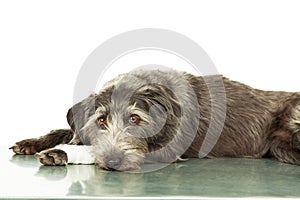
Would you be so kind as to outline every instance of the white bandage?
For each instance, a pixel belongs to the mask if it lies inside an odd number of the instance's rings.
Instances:
[[[92,146],[82,145],[70,145],[64,144],[66,145],[58,145],[53,149],[58,149],[62,150],[67,153],[68,160],[68,164],[93,164],[95,163],[95,159],[92,155],[91,153],[92,149]]]

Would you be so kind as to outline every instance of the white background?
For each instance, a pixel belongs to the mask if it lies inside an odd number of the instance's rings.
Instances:
[[[65,117],[68,108],[72,106],[74,85],[78,73],[82,64],[90,53],[99,45],[106,40],[120,33],[140,28],[158,28],[169,29],[183,34],[198,43],[209,55],[220,73],[234,80],[240,81],[261,89],[277,90],[300,91],[299,71],[300,63],[300,2],[287,0],[277,1],[250,0],[194,1],[157,0],[145,1],[138,0],[114,1],[38,1],[0,1],[0,80],[1,104],[0,102],[1,137],[0,144],[8,147],[18,140],[30,137],[36,137],[46,133],[52,129],[68,127]],[[104,78],[111,79],[110,74]]]

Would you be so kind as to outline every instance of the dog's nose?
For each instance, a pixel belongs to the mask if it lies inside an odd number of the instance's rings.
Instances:
[[[110,169],[115,169],[115,170],[119,168],[120,167],[122,163],[122,159],[120,158],[110,158],[112,159],[108,159],[106,163],[107,167]]]

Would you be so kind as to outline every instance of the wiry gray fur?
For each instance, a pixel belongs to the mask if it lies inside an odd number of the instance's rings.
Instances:
[[[164,162],[172,162],[181,157],[200,157],[200,149],[209,127],[212,122],[223,126],[219,119],[224,115],[226,116],[224,125],[220,137],[209,137],[218,141],[206,157],[245,157],[260,158],[267,155],[287,163],[300,164],[299,140],[300,120],[300,97],[299,93],[261,91],[237,82],[231,81],[218,75],[205,77],[198,77],[190,74],[174,71],[139,71],[120,76],[107,83],[101,91],[75,106],[86,111],[80,114],[73,108],[73,123],[78,126],[75,129],[81,141],[95,146],[94,152],[99,166],[106,169],[110,168],[106,163],[112,160],[118,160],[117,170],[137,169],[145,160]],[[143,121],[140,125],[135,126],[128,124],[129,115],[136,112],[142,117]],[[97,119],[102,113],[108,116],[107,128],[98,127]],[[213,87],[221,87],[219,91],[225,90],[226,97],[224,106],[221,92],[216,94],[211,93]],[[216,114],[211,113],[213,103],[215,108]],[[223,84],[213,84],[221,80]],[[214,95],[214,102],[212,103],[212,95]],[[214,141],[207,142],[213,145]]]
[[[72,130],[57,130],[64,142],[68,141],[72,144],[79,144],[94,145],[93,153],[96,158],[96,164],[102,168],[107,169],[123,170],[138,169],[144,161],[157,162],[174,162],[180,157],[186,158],[193,157],[244,157],[253,158],[272,157],[283,162],[300,165],[300,93],[265,91],[255,89],[241,83],[232,81],[219,75],[202,77],[176,71],[138,71],[121,75],[106,84],[99,93],[90,96],[72,107],[67,114],[67,118]],[[39,139],[23,140],[12,147],[13,151],[19,154],[31,154],[43,149],[57,145],[57,140],[54,136],[55,131],[40,139],[48,147],[36,146],[33,141],[39,141]],[[131,114],[139,115],[142,119],[138,125],[132,124],[129,121]],[[105,124],[100,126],[97,119],[102,116],[107,116]],[[74,131],[75,135],[71,141],[70,136]]]

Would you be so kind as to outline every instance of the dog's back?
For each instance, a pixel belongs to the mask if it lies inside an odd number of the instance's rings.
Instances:
[[[223,77],[222,79],[223,83],[214,85],[223,86],[226,97],[226,114],[222,105],[218,104],[223,100],[211,103],[211,95],[218,99],[218,94],[222,98],[222,93],[210,94],[207,83],[215,83],[220,79],[215,76],[197,77],[186,73],[187,80],[191,82],[198,96],[201,113],[201,118],[197,136],[190,148],[186,151],[185,156],[190,157],[199,157],[199,146],[203,146],[203,142],[210,124],[214,121],[218,123],[220,116],[226,115],[223,127],[221,134],[211,131],[216,135],[211,136],[212,140],[218,138],[217,143],[206,157],[243,157],[260,158],[264,156],[274,156],[284,162],[295,163],[299,164],[300,155],[299,150],[300,112],[300,93],[269,91],[265,91],[253,88],[241,83],[233,81]],[[216,112],[213,117],[210,111],[212,107],[215,107]],[[207,141],[208,144],[214,141]]]

